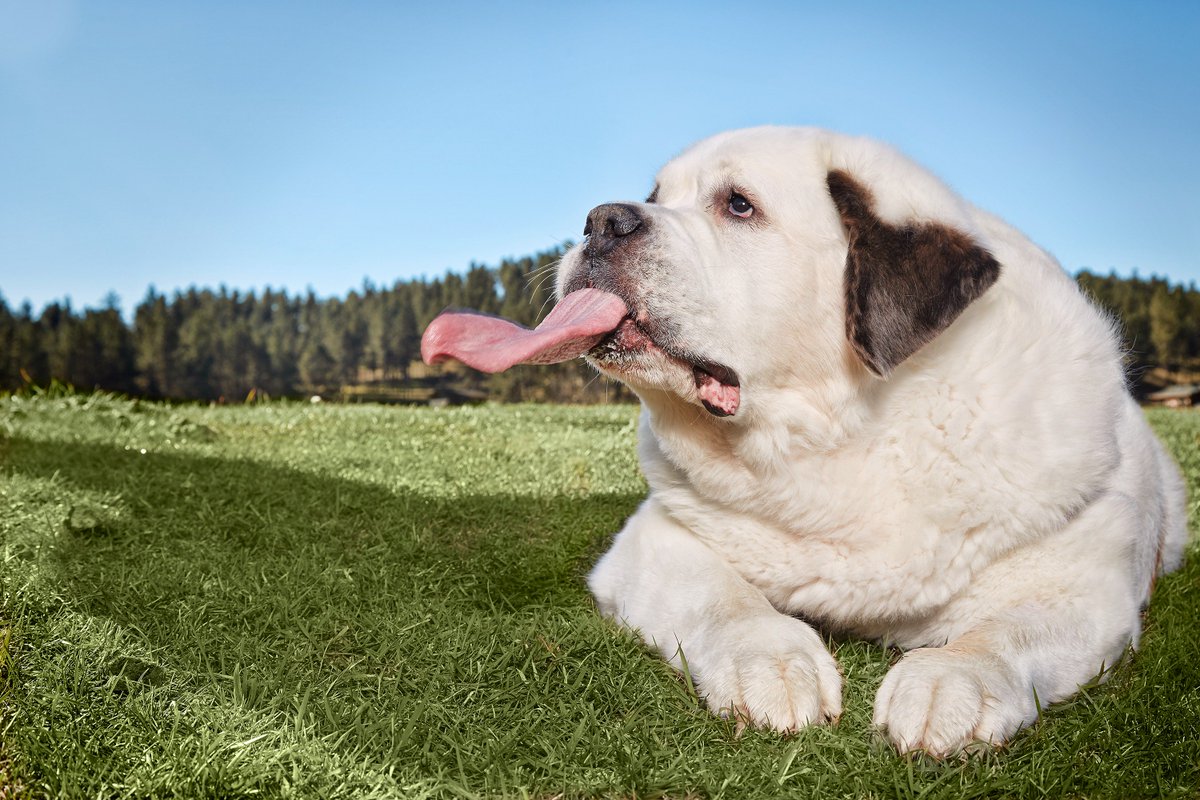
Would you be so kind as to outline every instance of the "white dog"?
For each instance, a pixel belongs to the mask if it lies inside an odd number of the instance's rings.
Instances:
[[[616,296],[618,325],[588,353],[593,365],[633,387],[643,401],[639,454],[651,492],[589,577],[602,612],[634,630],[679,668],[683,659],[709,707],[782,732],[840,716],[840,670],[810,624],[911,649],[888,673],[875,699],[874,718],[900,750],[946,755],[975,740],[999,743],[1036,718],[1038,706],[1066,698],[1136,645],[1154,577],[1180,565],[1186,536],[1183,480],[1127,392],[1113,324],[1087,301],[1053,258],[1004,222],[964,202],[933,176],[880,143],[812,129],[761,128],[724,134],[698,144],[664,167],[647,202],[602,205],[589,213],[586,240],[564,257],[557,280],[560,297],[591,287]]]

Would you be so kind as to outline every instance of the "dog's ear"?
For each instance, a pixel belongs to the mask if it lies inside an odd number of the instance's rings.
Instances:
[[[870,370],[883,377],[946,328],[997,280],[1001,267],[991,254],[960,230],[934,223],[908,224],[900,227],[887,224],[874,214],[872,194],[863,185],[841,169],[828,172],[827,185],[845,229],[849,245],[844,278],[847,335],[856,353]]]

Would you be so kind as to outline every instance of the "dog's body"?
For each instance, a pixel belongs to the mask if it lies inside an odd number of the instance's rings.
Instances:
[[[632,317],[590,354],[594,364],[631,385],[643,401],[639,454],[651,492],[588,579],[601,611],[637,631],[676,666],[686,665],[709,706],[782,731],[841,714],[841,680],[835,662],[810,624],[913,649],[889,673],[876,697],[875,718],[899,747],[946,755],[973,740],[1000,742],[1037,717],[1037,706],[1065,698],[1136,644],[1153,576],[1179,565],[1186,536],[1183,481],[1127,392],[1112,324],[1087,302],[1053,259],[1003,222],[963,202],[929,174],[881,144],[810,129],[762,128],[721,135],[695,146],[664,168],[648,203],[600,206],[589,217],[590,236],[562,261],[559,294],[590,285],[621,295]]]

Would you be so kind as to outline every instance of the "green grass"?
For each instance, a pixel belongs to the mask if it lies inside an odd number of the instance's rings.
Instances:
[[[943,763],[896,755],[870,730],[870,701],[894,654],[860,642],[833,643],[846,677],[845,714],[837,728],[814,728],[788,738],[756,730],[737,737],[733,724],[711,717],[666,665],[594,613],[582,576],[646,491],[635,464],[635,408],[490,407],[447,410],[280,405],[175,408],[93,395],[0,399],[0,797],[273,797],[668,796],[759,797],[1196,796],[1200,780],[1199,559],[1159,584],[1140,652],[1116,669],[1110,682],[1057,707],[1005,749]],[[1200,495],[1200,414],[1157,413],[1151,419],[1184,465],[1195,497]]]

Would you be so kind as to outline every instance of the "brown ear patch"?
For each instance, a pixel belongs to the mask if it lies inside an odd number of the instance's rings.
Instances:
[[[1000,265],[990,253],[961,231],[935,223],[909,224],[899,228],[885,223],[873,213],[873,198],[869,190],[844,171],[834,170],[827,174],[827,184],[846,231],[849,245],[845,273],[846,332],[849,340],[866,367],[883,377],[949,326],[969,304],[982,295],[999,277]]]

